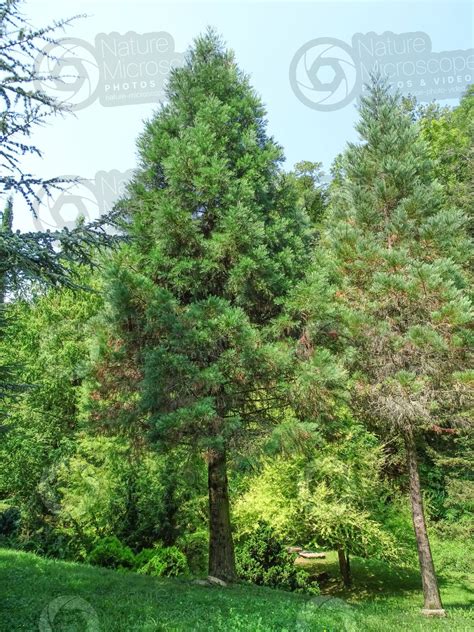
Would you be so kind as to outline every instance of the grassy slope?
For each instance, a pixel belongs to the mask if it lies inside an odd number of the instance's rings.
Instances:
[[[335,598],[321,604],[321,597],[314,605],[308,597],[263,588],[240,585],[227,588],[208,588],[183,580],[162,580],[129,573],[120,573],[77,564],[48,560],[30,554],[0,549],[0,631],[37,630],[42,612],[54,616],[54,599],[63,596],[80,597],[88,602],[98,617],[99,626],[85,626],[86,617],[76,610],[64,608],[56,615],[53,626],[42,626],[43,632],[73,630],[77,632],[88,629],[92,632],[131,631],[238,631],[259,632],[304,630],[336,632],[354,630],[390,632],[426,630],[469,631],[474,629],[474,613],[469,608],[469,588],[465,576],[442,579],[443,598],[450,616],[444,620],[426,620],[419,614],[420,596],[417,577],[409,573],[393,574],[380,564],[354,560],[352,564],[357,590],[344,593],[336,582],[328,584],[327,592],[352,602],[350,606]],[[317,571],[328,570],[333,576],[336,561],[330,553],[328,559],[318,562]]]

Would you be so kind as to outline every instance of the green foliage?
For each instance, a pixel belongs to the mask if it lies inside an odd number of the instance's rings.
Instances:
[[[153,556],[137,571],[141,574],[158,577],[175,577],[188,574],[189,571],[186,556],[176,546],[170,547],[157,547]]]
[[[0,538],[3,538],[15,535],[19,528],[21,519],[21,513],[17,507],[8,507],[2,508],[0,505]]]
[[[454,478],[447,478],[444,485],[445,493],[443,500],[443,517],[432,525],[436,528],[436,533],[447,540],[457,539],[469,542],[474,538],[474,482],[470,480]]]
[[[113,536],[109,536],[98,541],[87,557],[86,561],[91,564],[111,568],[133,568],[135,561],[133,551],[128,547],[121,543],[117,537]]]
[[[240,578],[258,585],[284,589],[292,591],[303,591],[315,594],[319,592],[318,587],[309,581],[307,573],[296,567],[294,563],[294,556],[287,551],[287,546],[284,541],[274,530],[270,525],[259,522],[252,532],[239,543],[236,556],[237,571]]]
[[[333,279],[332,292],[334,341],[325,345],[349,372],[350,407],[354,414],[387,442],[398,441],[404,445],[409,473],[412,509],[415,529],[426,604],[441,608],[423,517],[423,505],[418,481],[417,444],[425,444],[425,434],[439,431],[456,432],[452,426],[465,426],[472,407],[472,386],[466,378],[473,361],[472,326],[474,311],[470,300],[468,263],[472,254],[472,245],[468,237],[466,213],[452,205],[435,176],[435,166],[419,128],[405,112],[398,95],[392,95],[386,80],[374,78],[367,94],[361,100],[357,128],[360,143],[350,143],[337,165],[338,173],[331,190],[328,219],[320,244],[325,253],[319,260],[327,263],[328,269],[323,275]],[[379,541],[389,556],[395,553],[392,536],[356,507],[350,518],[338,507],[326,519],[320,510],[327,495],[322,485],[305,496],[311,501],[306,510],[316,523],[324,520],[320,536],[324,542],[333,533],[368,551],[379,529]],[[318,334],[327,324],[326,314],[309,313],[310,332]],[[431,591],[437,597],[430,602],[427,574],[433,577]],[[310,337],[307,347],[314,348],[317,342]]]
[[[306,448],[306,453],[266,460],[257,476],[247,481],[247,489],[235,502],[235,518],[239,533],[249,533],[256,521],[263,520],[272,525],[276,532],[288,542],[334,549],[341,547],[355,555],[378,558],[394,562],[406,556],[406,543],[412,544],[410,519],[406,512],[401,512],[398,497],[388,504],[387,499],[393,492],[382,477],[383,457],[376,439],[359,425],[348,420],[341,424],[335,442],[325,442],[320,438],[318,447]],[[397,529],[389,529],[385,524],[397,519]]]
[[[332,189],[329,219],[322,241],[335,283],[332,300],[339,317],[333,324],[345,344],[333,345],[333,351],[345,358],[346,366],[351,369],[354,386],[352,393],[353,405],[366,420],[395,435],[411,427],[416,432],[430,427],[433,423],[446,424],[465,409],[470,388],[461,378],[462,371],[469,368],[472,337],[468,327],[474,313],[466,289],[469,283],[466,267],[470,254],[470,245],[466,232],[466,216],[447,202],[441,186],[434,178],[434,166],[419,129],[402,110],[398,97],[389,95],[387,85],[376,80],[370,93],[362,100],[358,130],[362,142],[349,145],[341,161],[341,178]],[[319,321],[317,316],[311,326],[316,329]]]
[[[152,548],[145,548],[140,551],[135,555],[134,562],[134,569],[138,571],[140,569],[146,565],[156,554],[157,549],[154,547]]]
[[[107,234],[103,227],[108,223],[105,216],[87,225],[82,221],[71,231],[66,229],[53,231],[23,232],[12,230],[13,211],[12,192],[27,206],[35,217],[37,213],[37,207],[41,202],[41,191],[49,197],[78,179],[58,176],[47,178],[36,176],[25,170],[23,162],[26,156],[43,157],[43,152],[32,140],[32,131],[47,119],[70,110],[67,104],[47,94],[40,86],[43,76],[37,64],[38,56],[44,54],[45,46],[62,45],[56,38],[57,32],[70,25],[76,18],[56,20],[51,24],[39,28],[32,25],[21,10],[19,0],[10,0],[1,4],[0,13],[0,31],[4,44],[0,52],[0,64],[2,71],[0,82],[0,126],[2,137],[3,172],[0,182],[0,204],[6,208],[0,215],[0,295],[2,304],[6,289],[12,292],[28,289],[31,283],[52,286],[81,287],[76,264],[96,265],[97,251],[118,242],[117,236]]]
[[[129,441],[122,437],[84,437],[77,437],[76,451],[57,466],[55,478],[52,482],[52,493],[56,495],[55,529],[72,540],[80,540],[87,549],[90,542],[101,536],[115,535],[136,551],[160,541],[166,545],[174,542],[182,530],[200,526],[201,516],[197,513],[199,482],[187,476],[186,468],[174,460],[177,455],[161,456],[144,448],[136,452],[131,447]]]
[[[191,573],[198,574],[206,572],[208,565],[209,535],[207,531],[198,531],[190,533],[185,533],[178,538],[175,545],[185,554]]]
[[[474,87],[470,86],[458,105],[454,109],[435,107],[420,108],[419,117],[419,124],[423,138],[427,141],[431,156],[435,161],[435,174],[439,181],[443,184],[448,200],[456,206],[462,208],[470,217],[472,235],[472,198],[474,191]]]
[[[320,228],[324,219],[325,212],[327,204],[327,188],[322,182],[324,174],[322,170],[322,163],[305,161],[300,161],[294,166],[294,171],[290,173],[290,177],[294,178],[295,188],[298,194],[298,201],[310,219],[315,228]]]
[[[456,541],[472,539],[472,363],[471,246],[467,232],[473,189],[473,88],[453,110],[429,106],[411,118],[383,82],[377,80],[360,104],[359,143],[350,145],[334,164],[335,181],[325,188],[319,163],[299,162],[292,173],[282,172],[283,151],[267,133],[265,108],[221,41],[211,30],[195,41],[183,67],[172,71],[166,103],[152,116],[138,142],[140,165],[118,210],[127,240],[106,262],[106,279],[99,280],[75,262],[97,264],[96,247],[112,243],[99,223],[56,233],[14,233],[11,199],[0,215],[0,401],[3,405],[0,450],[1,542],[47,555],[164,577],[203,573],[208,561],[206,465],[215,454],[227,454],[238,539],[238,570],[244,579],[260,585],[310,592],[317,590],[287,552],[286,543],[349,551],[355,568],[379,572],[382,563],[413,565],[411,524],[399,494],[407,485],[400,466],[404,438],[415,435],[427,510],[433,530],[446,544],[435,542],[437,566],[467,576],[470,552]],[[283,629],[294,629],[297,612],[266,625],[266,608],[242,614],[231,607],[214,619],[215,629]],[[17,116],[58,108],[41,93],[18,93]],[[26,32],[5,46],[30,46],[22,70],[51,30]],[[0,16],[2,34],[24,21],[11,1]],[[9,103],[0,115],[6,136],[25,132],[13,125]],[[15,83],[23,83],[10,58],[5,68]],[[338,627],[341,620],[323,616],[324,628]],[[197,629],[194,613],[183,623],[184,629]],[[10,153],[21,172],[17,145],[10,145]],[[10,189],[26,184],[6,174]],[[176,599],[175,618],[180,621],[183,600]],[[144,576],[134,586],[155,586]]]
[[[264,107],[214,32],[197,39],[184,67],[174,71],[168,86],[169,101],[148,124],[138,143],[141,166],[121,206],[125,217],[131,218],[125,227],[133,241],[114,262],[110,292],[114,325],[126,354],[134,358],[143,377],[138,415],[148,413],[154,441],[185,445],[203,450],[218,448],[242,438],[250,423],[256,429],[272,420],[265,412],[283,388],[278,381],[290,361],[288,346],[272,341],[266,328],[282,310],[282,300],[296,279],[301,277],[309,257],[310,232],[304,214],[295,203],[295,192],[280,170],[281,150],[267,134]]]
[[[470,531],[456,528],[456,523],[451,523],[445,533],[442,533],[442,539],[439,538],[438,531],[433,539],[433,551],[436,567],[446,573],[450,573],[461,576],[468,579],[468,581],[474,567],[474,549],[472,527],[472,522]]]
[[[309,261],[312,236],[307,216],[298,203],[294,183],[281,172],[282,150],[267,133],[264,107],[221,39],[211,30],[194,42],[183,67],[174,69],[167,86],[168,101],[147,124],[138,142],[140,164],[120,206],[128,243],[112,261],[109,273],[110,332],[118,353],[125,357],[137,376],[134,385],[137,396],[120,400],[121,408],[109,412],[109,422],[135,427],[140,440],[147,439],[161,449],[177,447],[205,457],[210,469],[219,461],[224,471],[229,450],[250,448],[253,435],[262,436],[278,421],[287,404],[287,378],[294,363],[292,339],[275,337],[273,327],[283,310],[284,300],[295,282],[302,277]],[[223,503],[210,517],[228,513],[226,472],[219,479],[222,491],[209,495],[210,502]],[[230,561],[224,575],[233,576],[231,530],[219,529],[220,544]]]
[[[79,293],[65,289],[35,296],[30,300],[14,302],[6,306],[9,325],[6,335],[0,339],[0,353],[7,363],[17,365],[17,380],[30,386],[10,405],[0,446],[0,459],[3,465],[0,471],[0,495],[9,499],[21,509],[25,529],[29,531],[42,525],[45,516],[53,514],[57,503],[42,492],[54,475],[56,464],[74,449],[74,437],[81,427],[79,412],[82,383],[87,371],[90,331],[88,322],[97,312],[101,304],[100,295],[90,292]],[[84,274],[84,282],[92,283],[90,275]]]

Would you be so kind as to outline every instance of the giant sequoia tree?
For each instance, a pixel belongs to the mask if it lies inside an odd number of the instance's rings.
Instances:
[[[141,164],[122,207],[131,243],[125,247],[116,266],[111,292],[115,326],[119,333],[119,345],[133,357],[142,377],[140,388],[140,409],[147,422],[153,440],[160,445],[183,445],[200,452],[208,464],[210,549],[209,573],[223,579],[233,579],[235,572],[228,497],[227,460],[230,450],[252,442],[273,417],[283,397],[281,377],[289,365],[288,344],[271,341],[271,325],[281,312],[284,297],[307,263],[308,244],[306,219],[298,212],[291,181],[280,172],[281,150],[266,133],[263,105],[213,31],[196,40],[183,68],[174,70],[168,86],[168,101],[148,124],[138,143]]]
[[[333,320],[340,318],[339,327],[335,324],[332,345],[335,351],[345,351],[346,362],[352,373],[352,402],[361,419],[374,423],[383,435],[400,439],[405,449],[411,504],[427,613],[443,613],[426,527],[417,461],[417,446],[432,429],[466,424],[469,389],[469,324],[472,320],[472,311],[468,298],[465,265],[469,250],[463,214],[451,206],[439,183],[435,179],[426,144],[420,139],[418,128],[403,111],[397,97],[391,97],[383,81],[376,80],[369,94],[362,100],[358,130],[362,142],[349,146],[340,163],[341,167],[332,189],[329,224],[322,240],[327,268],[326,277],[334,286]],[[319,335],[321,324],[314,314],[313,337]]]

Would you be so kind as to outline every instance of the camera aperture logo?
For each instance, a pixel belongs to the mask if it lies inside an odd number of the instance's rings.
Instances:
[[[64,103],[73,111],[82,110],[98,100],[101,105],[107,107],[158,102],[164,99],[166,82],[172,69],[182,66],[184,62],[184,54],[176,51],[173,37],[167,32],[153,32],[141,34],[131,31],[123,35],[117,32],[96,34],[94,46],[86,41],[74,38],[67,38],[47,45],[35,60],[35,68],[39,78],[35,82],[36,89],[40,89]]]
[[[295,631],[300,632],[312,632],[330,630],[336,630],[339,632],[356,632],[362,628],[358,619],[356,610],[347,602],[339,598],[326,595],[320,595],[310,599],[300,610],[296,619]]]
[[[374,32],[353,34],[351,45],[334,38],[318,38],[304,44],[296,53],[291,61],[289,75],[291,87],[299,100],[310,108],[321,111],[329,111],[341,109],[362,93],[372,73],[379,74],[388,78],[393,88],[402,94],[415,96],[419,101],[459,98],[474,80],[474,49],[433,52],[430,37],[422,31],[398,34],[388,31],[379,35]]]
[[[48,230],[60,230],[64,228],[71,229],[75,227],[78,219],[82,217],[87,221],[98,219],[101,215],[112,211],[115,204],[125,193],[127,185],[132,178],[134,171],[130,169],[124,172],[114,170],[97,172],[93,180],[81,179],[77,182],[67,185],[61,190],[54,191],[48,195],[44,189],[39,192],[39,202],[36,206],[36,216],[33,220],[35,230],[41,231]],[[76,176],[64,176],[64,179],[72,180]]]
[[[71,596],[60,596],[51,601],[44,609],[41,614],[39,621],[39,628],[40,632],[55,632],[56,630],[76,629],[79,622],[80,629],[84,629],[88,632],[99,632],[100,628],[98,615],[95,610],[87,600],[77,596],[73,595]]]

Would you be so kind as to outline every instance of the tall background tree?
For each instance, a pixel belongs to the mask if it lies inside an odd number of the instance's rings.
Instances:
[[[357,127],[362,142],[350,145],[339,162],[339,171],[332,189],[328,225],[322,239],[323,251],[319,258],[327,283],[333,288],[332,339],[325,338],[325,345],[344,358],[351,375],[351,399],[354,412],[385,437],[400,441],[405,453],[414,530],[416,538],[424,595],[425,613],[443,613],[426,527],[418,466],[418,447],[435,428],[467,426],[467,412],[471,395],[469,365],[472,346],[472,310],[467,294],[468,280],[465,270],[470,251],[466,230],[466,217],[454,207],[435,177],[427,146],[420,136],[419,129],[404,112],[398,97],[391,96],[385,81],[375,79],[368,96],[362,99]],[[327,327],[316,310],[310,318],[310,334],[316,346]]]
[[[234,447],[251,444],[272,421],[284,397],[282,378],[291,365],[290,345],[272,341],[271,325],[281,312],[284,298],[293,282],[301,276],[308,260],[310,233],[304,213],[299,211],[293,184],[281,171],[282,149],[266,134],[265,109],[235,62],[215,33],[211,31],[196,40],[183,68],[173,71],[168,88],[169,103],[160,109],[139,140],[140,166],[127,199],[121,204],[132,245],[123,249],[113,273],[111,292],[115,325],[119,329],[122,345],[134,355],[144,378],[141,383],[141,409],[147,412],[152,439],[163,446],[180,445],[202,454],[208,466],[209,520],[210,539],[209,574],[228,581],[236,577],[228,497],[227,460]]]
[[[474,85],[470,85],[461,99],[460,103],[454,108],[450,108],[433,105],[415,109],[415,115],[419,122],[423,138],[427,141],[431,158],[435,161],[434,172],[437,178],[444,186],[447,196],[455,206],[464,210],[470,221],[470,232],[472,236],[474,230],[472,204],[474,192]]]
[[[456,107],[441,106],[436,103],[421,106],[412,101],[408,108],[420,130],[422,138],[427,142],[430,157],[433,161],[434,174],[443,187],[449,204],[463,210],[469,221],[468,230],[472,238],[473,232],[474,157],[474,86],[470,85]],[[474,496],[474,483],[472,479],[474,444],[472,434],[439,427],[427,437],[427,442],[420,452],[420,474],[425,487],[430,517],[438,535],[445,531],[450,538],[459,537],[466,539],[472,538],[472,515],[468,499]]]

